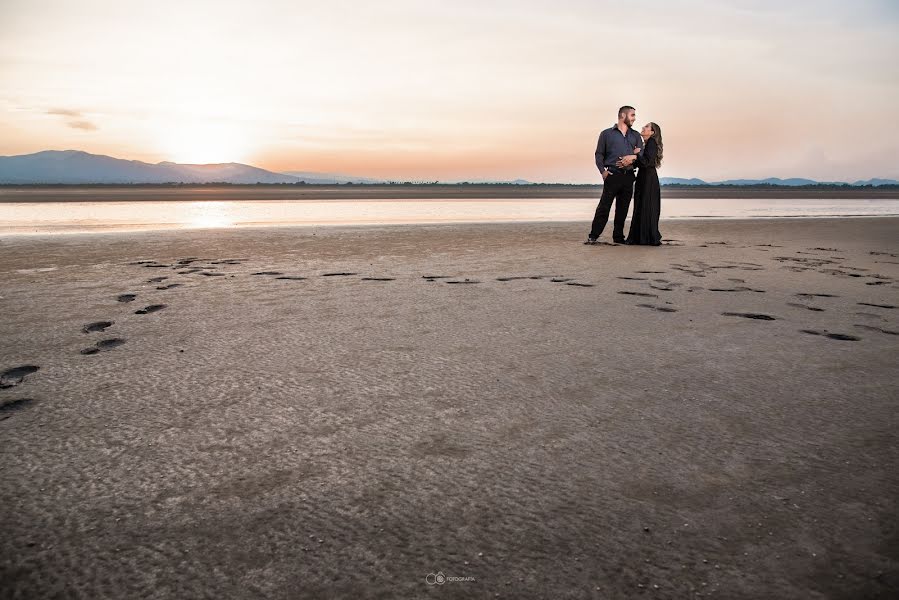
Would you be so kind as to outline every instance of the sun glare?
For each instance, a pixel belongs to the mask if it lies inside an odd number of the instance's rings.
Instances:
[[[190,202],[183,208],[185,212],[186,217],[184,226],[188,228],[221,228],[234,226],[234,216],[229,214],[227,204],[222,202],[202,201],[204,202]]]
[[[161,150],[169,161],[181,163],[200,164],[213,163],[246,162],[248,149],[245,135],[226,124],[187,124],[182,126],[171,126],[161,129],[165,135]]]

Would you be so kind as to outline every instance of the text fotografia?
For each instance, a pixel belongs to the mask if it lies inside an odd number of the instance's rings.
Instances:
[[[430,573],[426,576],[426,583],[429,585],[442,585],[446,583],[467,582],[475,582],[476,578],[469,576],[465,577],[453,576],[447,576],[442,572]]]

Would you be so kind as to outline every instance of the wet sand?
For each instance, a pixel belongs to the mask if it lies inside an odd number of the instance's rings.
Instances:
[[[899,411],[897,218],[663,221],[664,247],[584,246],[585,223],[249,229],[0,237],[0,532],[0,596],[119,598],[893,598],[899,586]]]

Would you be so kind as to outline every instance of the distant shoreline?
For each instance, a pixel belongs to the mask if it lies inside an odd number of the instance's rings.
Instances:
[[[152,201],[303,200],[351,200],[466,199],[563,199],[600,197],[602,185],[576,184],[493,184],[192,184],[114,184],[0,185],[0,202]],[[799,186],[759,185],[692,185],[675,184],[663,186],[663,198],[685,198],[836,199],[899,199],[899,186],[844,186],[822,185]]]

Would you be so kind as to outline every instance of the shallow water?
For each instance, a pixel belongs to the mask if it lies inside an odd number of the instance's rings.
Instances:
[[[161,201],[0,203],[0,235],[152,230],[168,229],[314,225],[319,226],[339,225],[551,221],[590,221],[596,206],[597,198],[578,199],[477,199],[455,200],[414,199],[402,200],[339,200]],[[899,200],[883,199],[662,199],[662,219],[886,216],[899,215]]]

